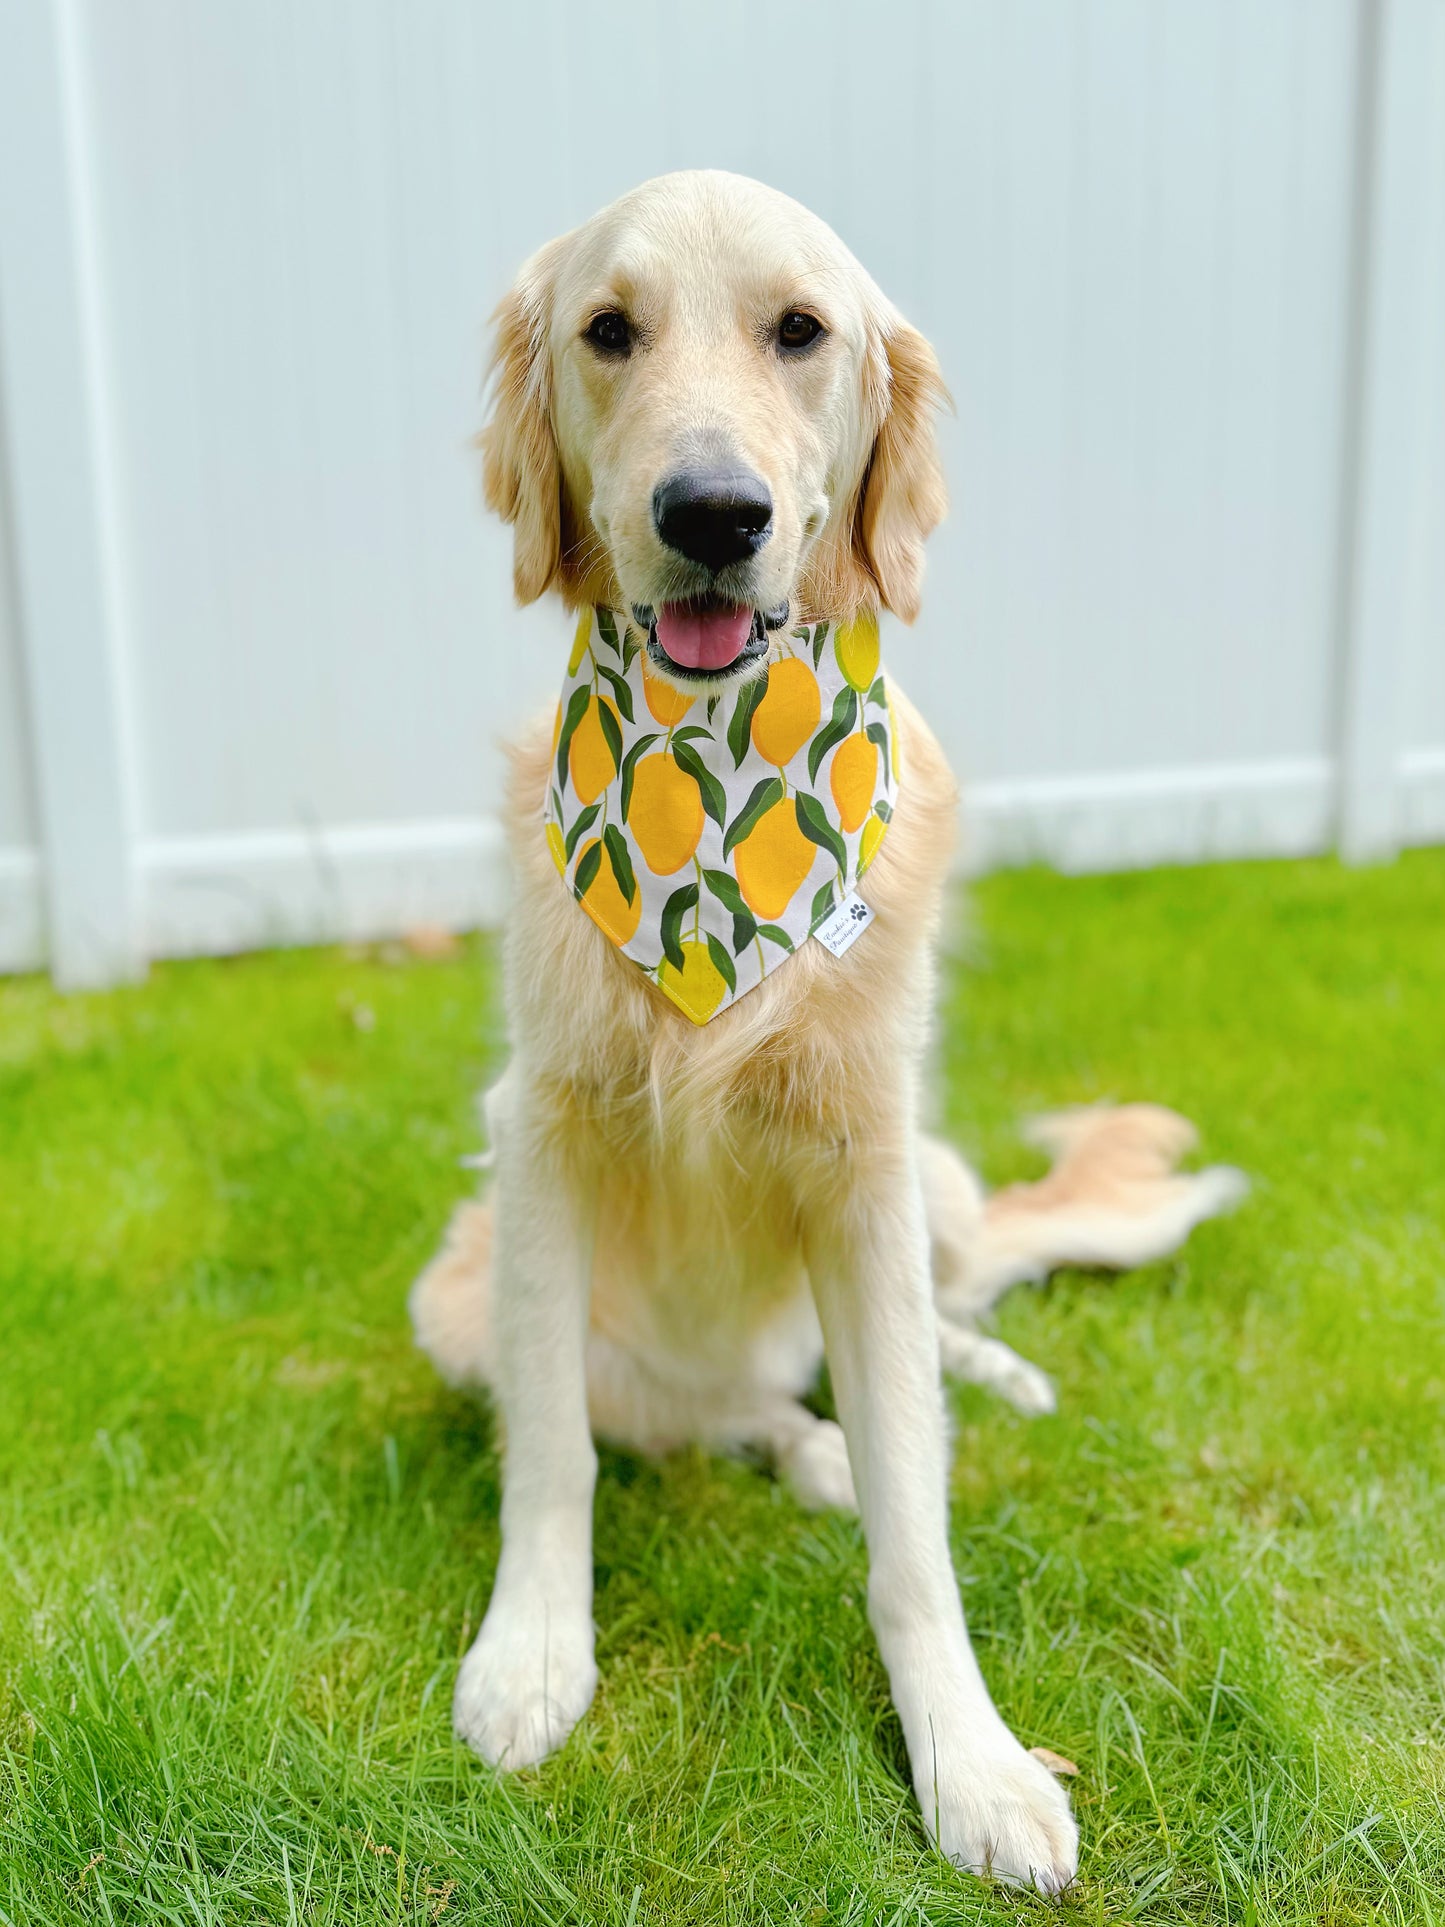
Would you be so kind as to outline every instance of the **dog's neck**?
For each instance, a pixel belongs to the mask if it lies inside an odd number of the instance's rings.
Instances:
[[[695,1023],[706,1023],[758,984],[820,929],[827,941],[837,914],[852,899],[892,817],[899,775],[893,716],[880,666],[877,616],[867,611],[844,625],[800,625],[774,635],[763,672],[719,690],[715,679],[693,694],[653,668],[644,633],[622,613],[589,606],[577,621],[558,706],[555,752],[545,814],[546,834],[558,871],[592,921]]]

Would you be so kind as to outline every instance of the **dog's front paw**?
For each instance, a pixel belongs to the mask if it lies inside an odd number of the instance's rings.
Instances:
[[[1046,1767],[1026,1752],[1004,1728],[985,1748],[963,1750],[946,1769],[940,1758],[937,1781],[920,1776],[917,1789],[927,1832],[941,1853],[959,1867],[1013,1886],[1030,1887],[1050,1897],[1061,1893],[1076,1876],[1078,1856],[1078,1835],[1066,1792]]]
[[[453,1721],[457,1734],[488,1764],[513,1770],[536,1764],[564,1742],[591,1702],[597,1681],[592,1626],[586,1616],[562,1618],[548,1611],[544,1603],[493,1601],[478,1636],[462,1662],[454,1694]]]

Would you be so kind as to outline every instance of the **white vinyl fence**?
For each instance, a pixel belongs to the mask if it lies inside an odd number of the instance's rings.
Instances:
[[[501,903],[498,739],[559,676],[560,615],[510,609],[505,537],[480,511],[473,451],[485,319],[523,255],[645,176],[681,165],[721,165],[768,179],[826,216],[938,346],[959,407],[946,432],[955,510],[936,538],[925,617],[889,640],[894,669],[934,722],[965,779],[971,860],[1093,867],[1330,849],[1365,858],[1445,836],[1445,0],[845,0],[782,8],[757,0],[527,0],[0,0],[0,969],[44,964],[73,986],[131,975],[149,957],[491,919]]]

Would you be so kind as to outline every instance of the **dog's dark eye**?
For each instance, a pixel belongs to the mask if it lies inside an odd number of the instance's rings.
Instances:
[[[823,334],[822,324],[814,316],[802,311],[789,311],[780,320],[777,331],[778,345],[785,350],[796,351],[808,347]]]
[[[585,331],[585,338],[603,353],[619,356],[627,354],[632,344],[632,332],[626,317],[618,311],[608,309],[594,316]]]

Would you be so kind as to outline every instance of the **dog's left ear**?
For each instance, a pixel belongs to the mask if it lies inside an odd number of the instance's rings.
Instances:
[[[950,402],[934,350],[922,334],[894,315],[881,329],[870,354],[870,382],[881,417],[855,515],[853,538],[858,560],[875,582],[883,605],[906,622],[913,622],[920,607],[925,540],[947,510],[947,496],[935,427],[937,411]]]
[[[551,279],[545,250],[528,262],[494,315],[494,344],[490,372],[493,385],[490,417],[481,435],[485,500],[514,530],[514,584],[517,601],[524,605],[537,599],[558,580],[561,558],[561,474],[550,412],[550,376],[546,341],[549,317]]]

